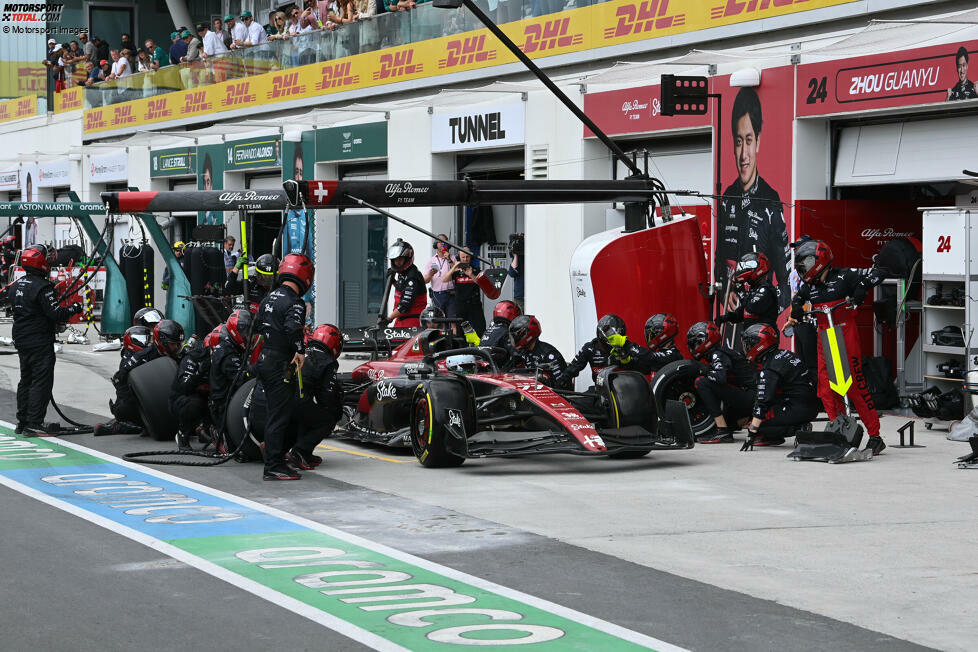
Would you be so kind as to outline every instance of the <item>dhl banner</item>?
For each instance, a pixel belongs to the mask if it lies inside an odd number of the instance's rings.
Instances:
[[[45,68],[41,63],[26,61],[0,61],[0,97],[19,97],[31,94],[42,96],[46,93],[47,73]]]
[[[85,88],[81,86],[75,86],[54,94],[54,113],[58,114],[78,110],[83,108],[83,101]]]
[[[38,115],[38,101],[36,96],[29,95],[11,100],[0,102],[0,123],[5,122]]]
[[[91,134],[210,114],[237,108],[263,105],[484,68],[514,62],[515,58],[484,29],[313,64],[220,82],[221,73],[212,69],[223,61],[201,69],[165,68],[157,72],[153,82],[158,87],[179,89],[193,88],[86,110],[83,133]],[[858,0],[616,0],[502,25],[502,29],[532,58],[542,58],[671,35],[850,3]],[[151,89],[108,89],[123,96]],[[160,73],[171,75],[170,83],[161,83]],[[277,67],[278,61],[265,61],[265,67]],[[264,68],[246,63],[244,68],[254,70]]]

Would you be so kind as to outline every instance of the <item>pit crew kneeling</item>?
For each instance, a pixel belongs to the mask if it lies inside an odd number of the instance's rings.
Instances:
[[[745,422],[750,417],[755,395],[755,378],[754,367],[743,354],[723,344],[721,334],[715,323],[703,321],[693,324],[687,334],[687,346],[693,357],[708,364],[707,370],[694,381],[697,392],[718,427],[715,432],[701,435],[696,440],[705,444],[734,442],[733,433],[738,429],[741,419]]]
[[[820,408],[811,373],[801,359],[790,351],[778,348],[779,332],[769,324],[759,323],[751,326],[743,333],[742,340],[747,360],[760,366],[757,377],[757,392],[747,438],[741,450],[752,450],[754,446],[776,446],[784,443],[786,438],[792,436],[797,432],[811,429],[811,422],[817,414]]]
[[[607,314],[600,319],[597,325],[595,338],[585,344],[560,375],[555,380],[555,384],[560,387],[571,387],[574,380],[585,367],[590,365],[593,385],[600,371],[608,367],[638,371],[642,373],[649,373],[648,350],[627,339],[625,321],[616,314]]]
[[[168,403],[171,414],[176,417],[178,425],[176,441],[180,450],[191,450],[190,438],[193,433],[205,446],[213,439],[209,432],[210,420],[207,408],[207,397],[209,392],[210,352],[196,336],[192,336],[182,348],[176,375],[171,385],[170,394]]]

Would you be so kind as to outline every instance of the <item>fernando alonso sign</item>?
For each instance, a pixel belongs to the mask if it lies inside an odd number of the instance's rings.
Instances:
[[[432,117],[432,152],[444,152],[470,150],[523,144],[525,139],[525,107],[523,101],[501,105],[481,106],[464,110],[454,110],[436,113]]]

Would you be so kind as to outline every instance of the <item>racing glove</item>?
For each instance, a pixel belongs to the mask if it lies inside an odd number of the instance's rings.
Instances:
[[[868,291],[865,285],[860,283],[853,289],[852,296],[847,299],[849,303],[854,306],[861,306],[866,299]]]
[[[83,312],[83,306],[78,303],[73,303],[69,309],[70,314],[73,315],[79,314]]]
[[[247,257],[241,254],[238,258],[235,264],[234,269],[241,271],[245,265],[248,261]]]
[[[379,316],[377,320],[377,328],[386,328],[388,324],[389,324],[391,320],[384,316]]]

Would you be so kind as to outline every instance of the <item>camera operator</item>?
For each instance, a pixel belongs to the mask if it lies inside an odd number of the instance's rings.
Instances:
[[[426,284],[430,283],[431,289],[432,303],[443,311],[448,319],[456,318],[456,306],[455,287],[452,274],[456,261],[451,255],[450,247],[441,242],[436,242],[434,246],[436,252],[427,262],[425,267],[424,280]],[[443,240],[449,239],[444,233],[437,236]]]
[[[455,289],[455,306],[456,316],[468,322],[480,339],[485,330],[486,326],[481,297],[481,291],[475,280],[478,272],[472,268],[472,253],[467,249],[461,249],[459,253],[459,260],[442,276],[443,281],[449,280],[453,281]]]

